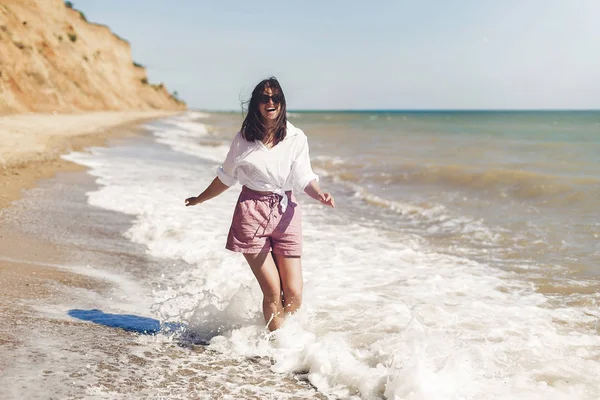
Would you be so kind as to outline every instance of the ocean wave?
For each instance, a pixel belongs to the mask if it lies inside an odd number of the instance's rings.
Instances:
[[[443,205],[434,203],[428,203],[414,204],[386,199],[376,195],[359,185],[350,184],[354,191],[354,196],[362,200],[368,205],[386,209],[400,215],[407,220],[413,221],[429,234],[438,234],[442,233],[453,234],[469,234],[471,241],[481,244],[491,245],[495,243],[503,237],[497,232],[495,232],[481,220],[470,217],[454,214]]]
[[[355,160],[336,157],[319,156],[314,159],[314,166],[325,176],[334,176],[338,179],[355,183],[369,182],[381,185],[416,184],[434,184],[453,189],[475,190],[502,197],[510,197],[523,200],[540,200],[546,205],[562,205],[578,202],[584,203],[600,196],[600,179],[592,176],[566,176],[508,168],[479,171],[471,167],[456,165],[429,165],[401,164],[397,166],[379,165],[371,160],[359,159]]]

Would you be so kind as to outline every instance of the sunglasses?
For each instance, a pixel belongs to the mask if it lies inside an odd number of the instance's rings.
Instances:
[[[261,94],[259,97],[259,101],[261,104],[265,104],[269,103],[270,100],[272,100],[274,104],[278,104],[282,102],[284,97],[280,94],[271,95]]]

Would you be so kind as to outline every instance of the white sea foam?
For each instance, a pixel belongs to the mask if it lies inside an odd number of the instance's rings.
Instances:
[[[189,111],[185,114],[187,115],[189,119],[194,120],[201,119],[205,119],[209,117],[211,115],[209,114],[204,112],[194,111]]]
[[[216,162],[221,162],[226,155],[229,148],[229,143],[220,142],[217,138],[209,143],[202,143],[197,139],[202,138],[209,140],[210,136],[207,128],[205,124],[194,121],[186,115],[165,120],[161,126],[151,125],[145,126],[157,138],[157,142],[168,146],[177,151],[194,156],[201,154],[203,158]],[[167,127],[171,126],[174,128]]]
[[[220,145],[216,144],[212,145],[204,145],[197,142],[194,138],[190,139],[181,134],[177,131],[156,131],[157,142],[169,146],[175,150],[184,153],[195,156],[198,154],[203,154],[203,158],[216,162],[222,162],[224,159],[229,149],[229,146],[225,144]]]
[[[305,298],[302,310],[275,334],[266,333],[260,312],[261,292],[243,258],[223,249],[238,189],[231,189],[215,199],[190,209],[183,206],[184,198],[197,194],[212,180],[218,157],[206,155],[210,146],[177,143],[185,134],[166,142],[173,150],[196,156],[203,168],[176,162],[140,159],[136,154],[117,156],[111,148],[71,154],[68,158],[88,166],[102,187],[88,195],[90,204],[136,216],[126,235],[130,240],[145,245],[152,256],[186,261],[190,269],[179,275],[170,275],[166,266],[160,287],[154,291],[155,311],[163,319],[186,321],[194,334],[223,356],[270,356],[275,371],[302,373],[322,392],[339,398],[434,399],[483,398],[506,399],[595,399],[600,391],[600,337],[594,329],[585,328],[593,323],[597,297],[591,296],[584,307],[550,306],[549,300],[517,275],[480,262],[436,252],[421,238],[360,223],[344,213],[343,203],[334,211],[301,197],[304,208],[304,256]],[[159,141],[168,136],[164,131],[157,135]],[[191,127],[189,132],[200,132],[201,128]],[[427,215],[425,210],[415,212]]]
[[[177,128],[179,135],[190,137],[191,136],[203,136],[208,133],[206,125],[197,121],[199,119],[203,119],[209,117],[208,114],[190,111],[180,115],[167,119],[162,120],[163,123]],[[148,124],[147,127],[153,127],[153,124]]]

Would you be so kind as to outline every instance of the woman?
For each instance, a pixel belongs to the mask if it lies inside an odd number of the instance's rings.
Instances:
[[[217,176],[199,196],[185,199],[186,207],[202,203],[222,193],[237,182],[243,185],[234,213],[226,248],[243,254],[257,279],[263,294],[263,314],[268,327],[272,332],[282,325],[285,315],[293,313],[301,306],[303,285],[301,265],[301,220],[300,209],[291,190],[299,187],[311,197],[326,205],[335,207],[334,198],[328,193],[324,193],[318,185],[318,178],[313,172],[310,164],[308,144],[306,135],[287,121],[285,97],[278,81],[272,77],[260,82],[253,90],[246,117],[240,130],[234,138],[224,164],[217,169]]]

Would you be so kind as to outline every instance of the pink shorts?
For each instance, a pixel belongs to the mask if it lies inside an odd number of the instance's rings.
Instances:
[[[226,248],[235,252],[254,254],[272,251],[275,254],[286,256],[301,256],[302,250],[302,237],[300,208],[290,190],[286,193],[288,200],[287,210],[282,214],[280,203],[281,196],[273,193],[262,194],[243,186],[234,213],[232,222],[227,241]]]

